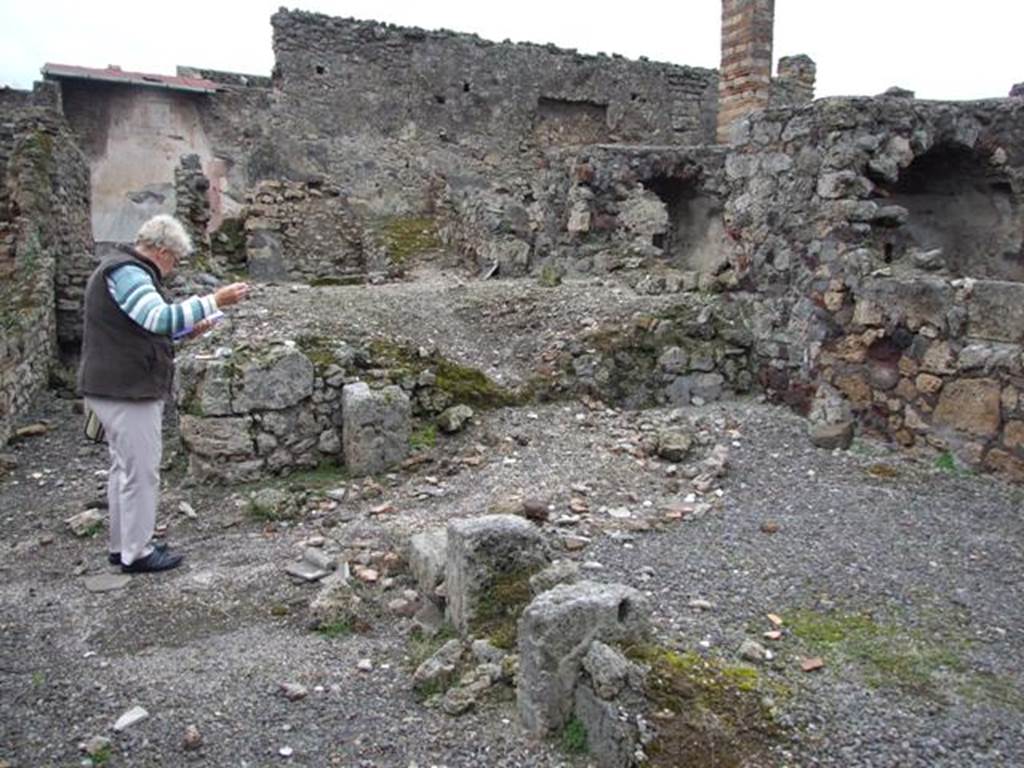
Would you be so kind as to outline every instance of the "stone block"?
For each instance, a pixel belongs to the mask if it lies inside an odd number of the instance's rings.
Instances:
[[[943,381],[940,377],[925,373],[920,373],[916,379],[916,388],[922,393],[928,395],[935,395],[942,387]]]
[[[657,454],[661,458],[674,463],[680,463],[686,459],[692,449],[693,439],[689,433],[678,430],[662,430],[657,437]]]
[[[810,437],[812,444],[816,447],[824,449],[848,449],[852,443],[854,435],[854,425],[852,421],[832,424],[826,423],[813,425],[810,430]]]
[[[488,241],[482,244],[479,250],[482,269],[488,269],[497,263],[499,273],[504,277],[524,274],[528,271],[530,264],[531,245],[514,237],[505,239]]]
[[[1020,452],[1024,450],[1024,422],[1020,421],[1010,421],[1005,424],[1003,442],[1008,449]]]
[[[648,706],[644,694],[644,678],[642,670],[611,647],[595,640],[581,662],[584,672],[576,688],[574,700],[574,714],[587,733],[587,752],[600,768],[629,768],[636,765],[638,752],[642,751],[644,739],[651,732],[643,723]]]
[[[908,327],[915,331],[927,323],[941,329],[945,326],[947,312],[955,302],[955,290],[946,280],[932,277],[918,277],[911,279],[874,279],[867,282],[863,294],[882,307],[890,308],[891,313],[899,312],[905,317]]]
[[[866,197],[870,194],[874,187],[870,180],[850,170],[845,170],[836,172],[823,174],[819,179],[817,186],[818,195],[823,198],[829,199]]]
[[[460,404],[445,409],[437,419],[437,425],[443,432],[451,434],[458,432],[464,429],[469,420],[473,418],[474,412],[472,408],[464,404]]]
[[[515,515],[488,515],[479,517],[452,521],[448,526],[448,544],[446,566],[446,581],[449,619],[460,634],[489,637],[497,644],[509,643],[517,617],[530,598],[530,577],[545,568],[550,560],[539,529],[523,518]]]
[[[439,528],[433,530],[416,534],[411,537],[409,547],[409,561],[410,569],[420,593],[429,597],[435,594],[436,587],[444,581],[447,558],[447,550],[448,538],[446,529]]]
[[[210,458],[220,458],[254,456],[257,452],[252,431],[252,421],[248,416],[237,417],[203,418],[185,414],[180,417],[179,428],[182,439],[189,451]]]
[[[342,438],[345,462],[351,474],[355,476],[378,474],[400,463],[408,455],[411,424],[411,406],[407,396],[398,386],[391,386],[378,390],[371,390],[365,383],[357,382],[344,386],[342,393]]]
[[[933,342],[925,352],[920,363],[921,370],[934,374],[950,374],[956,371],[956,355],[948,342]]]
[[[984,460],[986,468],[998,473],[1015,483],[1024,483],[1024,460],[1008,452],[998,449],[991,449]]]
[[[720,399],[723,395],[725,380],[721,374],[717,373],[699,373],[689,377],[690,387],[690,392],[692,397],[699,397],[707,401],[712,401]]]
[[[1024,343],[1024,284],[1018,283],[991,281],[978,281],[974,285],[968,307],[968,335],[973,338],[1014,343]]]
[[[998,432],[1000,424],[1001,409],[1001,387],[998,381],[990,379],[961,379],[946,383],[942,390],[938,403],[932,415],[933,426],[948,427],[958,431],[982,437],[992,437]]]
[[[540,595],[526,608],[519,622],[519,641],[520,667],[517,691],[517,706],[521,722],[531,735],[540,737],[559,731],[573,714],[574,695],[584,658],[595,640],[607,643],[631,643],[643,641],[650,633],[650,606],[640,591],[627,586],[584,581],[575,584],[558,586]]]
[[[580,575],[580,566],[576,561],[563,559],[556,561],[530,578],[530,589],[533,596],[538,595],[561,584],[568,584],[578,582]]]
[[[236,413],[246,413],[259,410],[278,410],[294,406],[312,395],[314,382],[314,365],[303,353],[291,346],[281,344],[258,352],[236,364],[236,373],[233,388],[233,408]]]

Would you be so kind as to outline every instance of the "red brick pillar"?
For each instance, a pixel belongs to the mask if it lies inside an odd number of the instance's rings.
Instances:
[[[730,127],[738,120],[753,111],[767,107],[771,90],[774,0],[722,0],[722,55],[719,79],[719,99],[717,133],[719,143],[728,143]]]

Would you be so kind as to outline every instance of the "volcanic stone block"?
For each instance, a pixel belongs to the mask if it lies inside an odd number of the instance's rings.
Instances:
[[[650,631],[650,606],[641,592],[628,586],[585,581],[574,584],[558,586],[540,595],[526,608],[519,622],[518,646],[520,657],[517,703],[520,719],[529,733],[539,737],[555,732],[565,726],[573,711],[574,695],[583,659],[596,639],[608,643],[636,643],[647,637]]]
[[[391,386],[372,391],[365,383],[357,382],[344,386],[342,393],[342,432],[345,463],[353,476],[377,474],[397,464],[408,456],[409,446],[411,409],[409,399],[399,387]]]
[[[428,598],[433,595],[438,585],[444,580],[447,560],[448,538],[446,529],[441,528],[416,534],[411,537],[409,549],[409,561],[410,569],[416,581],[418,590]]]
[[[514,640],[515,620],[530,598],[530,577],[547,566],[550,561],[540,531],[532,523],[516,515],[489,515],[475,518],[451,521],[448,526],[448,546],[446,572],[449,619],[461,634],[488,637],[497,646],[511,646]]]
[[[251,358],[238,363],[233,390],[233,408],[236,413],[246,413],[257,410],[280,410],[297,404],[312,395],[314,382],[314,365],[303,353],[289,345],[276,345],[260,351]]]
[[[969,305],[969,335],[973,338],[1015,343],[1024,342],[1024,284],[992,281],[979,281],[974,286]]]
[[[588,753],[601,768],[627,768],[636,764],[637,750],[642,748],[643,732],[640,725],[647,708],[642,670],[614,649],[600,642],[593,642],[582,662],[584,672],[576,688],[574,713],[586,731]]]
[[[232,457],[255,456],[255,445],[252,433],[251,417],[201,418],[185,414],[180,417],[180,431],[183,442],[191,452],[207,457]]]
[[[1001,414],[1001,387],[998,381],[991,379],[962,379],[946,383],[942,390],[938,403],[933,414],[933,425],[950,427],[958,431],[984,437],[994,436],[999,429]]]

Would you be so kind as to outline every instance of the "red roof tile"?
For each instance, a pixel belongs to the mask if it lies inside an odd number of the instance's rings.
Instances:
[[[44,77],[81,79],[119,83],[127,85],[136,85],[203,93],[211,93],[217,91],[218,85],[212,81],[200,78],[150,74],[126,71],[113,67],[103,69],[50,63],[46,63],[41,70]]]

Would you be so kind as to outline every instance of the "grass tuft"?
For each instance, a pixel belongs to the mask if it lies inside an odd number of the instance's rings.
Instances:
[[[566,725],[562,732],[560,741],[563,751],[571,755],[580,755],[585,754],[588,750],[588,742],[586,729],[582,722],[574,716]]]
[[[411,433],[409,441],[411,448],[415,451],[421,451],[435,447],[437,440],[437,427],[433,424],[428,424]]]

